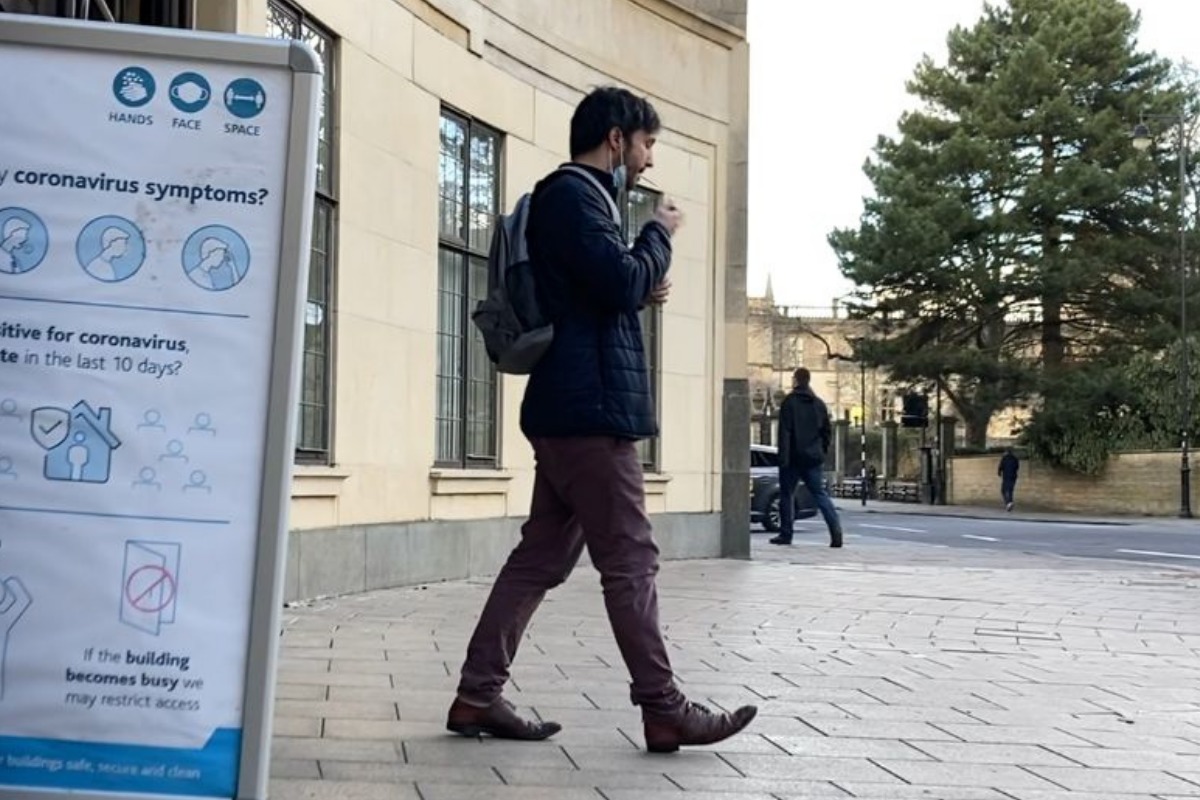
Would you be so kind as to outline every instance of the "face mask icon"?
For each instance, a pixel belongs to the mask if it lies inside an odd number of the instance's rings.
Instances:
[[[171,95],[176,99],[187,104],[193,104],[201,102],[208,99],[209,95],[209,90],[205,87],[194,81],[186,81],[171,87]]]
[[[207,105],[211,97],[211,90],[210,85],[206,78],[197,72],[185,72],[178,75],[172,80],[168,92],[170,103],[179,111],[190,114],[198,113]]]

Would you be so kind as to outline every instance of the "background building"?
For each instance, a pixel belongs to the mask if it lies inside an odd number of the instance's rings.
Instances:
[[[532,453],[517,427],[523,380],[495,374],[468,315],[485,290],[487,249],[493,220],[567,156],[569,119],[575,104],[594,86],[616,83],[651,98],[665,121],[647,188],[628,198],[627,225],[632,233],[664,193],[678,200],[687,222],[676,238],[671,302],[643,317],[663,436],[643,446],[649,506],[666,557],[744,555],[749,551],[745,269],[748,60],[744,0],[210,0],[199,2],[0,0],[2,10],[90,18],[299,39],[312,45],[325,65],[311,269],[308,291],[287,592],[292,599],[488,573],[497,567],[514,542],[533,484]]]
[[[776,440],[775,427],[780,395],[791,390],[793,370],[802,366],[811,370],[813,389],[826,403],[834,420],[848,420],[857,429],[864,413],[869,429],[899,414],[899,393],[889,384],[884,370],[872,368],[864,369],[853,359],[855,339],[869,334],[869,322],[848,318],[845,308],[835,304],[825,308],[776,305],[769,284],[766,296],[749,299],[749,374],[752,408],[752,437],[756,442],[774,444]]]
[[[903,394],[914,388],[890,382],[886,368],[864,368],[852,359],[855,339],[873,335],[869,321],[851,318],[844,306],[836,302],[827,307],[776,305],[769,280],[765,296],[749,298],[748,368],[751,403],[750,438],[757,443],[774,444],[776,440],[777,413],[781,394],[790,390],[792,372],[801,365],[811,370],[814,391],[826,401],[834,420],[846,420],[857,430],[864,412],[869,431],[886,422],[900,420]],[[1015,442],[1029,415],[1026,405],[999,410],[988,425],[988,447],[998,447]],[[939,409],[935,392],[929,391],[930,418],[954,419],[958,416],[951,400],[943,395]],[[965,425],[954,425],[954,446],[965,445]]]

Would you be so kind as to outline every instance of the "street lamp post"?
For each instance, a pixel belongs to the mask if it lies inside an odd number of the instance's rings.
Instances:
[[[1180,468],[1180,518],[1191,518],[1190,461],[1191,390],[1190,383],[1190,349],[1188,337],[1186,246],[1186,171],[1187,143],[1186,130],[1188,119],[1182,108],[1178,114],[1166,115],[1147,115],[1134,129],[1132,143],[1137,150],[1145,152],[1153,145],[1153,138],[1145,120],[1154,119],[1173,122],[1178,130],[1179,194],[1179,276],[1181,369]]]
[[[860,495],[861,505],[865,507],[867,503],[867,439],[866,416],[866,362],[860,358],[858,360],[860,371]],[[805,332],[812,336],[825,347],[827,360],[850,361],[856,360],[839,353],[834,353],[830,344],[826,338],[808,326],[804,326]]]
[[[942,435],[941,404],[941,385],[939,380],[935,384],[934,427],[933,435],[932,466],[931,482],[932,486],[931,497],[931,504],[940,506],[942,490],[941,483]]]
[[[867,421],[866,362],[860,358],[857,362],[859,366],[860,378],[860,415],[859,419],[860,441],[860,503],[864,508],[867,504],[868,484],[867,455]],[[828,360],[847,361],[853,361],[857,360],[843,354],[833,353],[828,343],[823,338],[818,337],[826,347]]]
[[[768,446],[776,444],[773,439],[773,429],[772,424],[774,416],[774,404],[771,390],[768,390],[767,397],[762,411],[760,417],[760,442]]]
[[[867,419],[866,384],[866,363],[860,357],[859,361],[860,373],[860,488],[861,504],[864,508],[867,504],[868,484],[867,455]]]

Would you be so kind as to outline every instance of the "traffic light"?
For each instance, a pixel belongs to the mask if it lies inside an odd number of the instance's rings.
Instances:
[[[902,414],[900,419],[902,427],[917,428],[926,427],[928,416],[928,399],[924,394],[914,393],[908,393],[902,396]]]

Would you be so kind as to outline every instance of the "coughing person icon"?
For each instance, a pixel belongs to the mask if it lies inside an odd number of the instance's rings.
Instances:
[[[0,274],[17,275],[31,271],[41,263],[46,255],[49,245],[47,229],[39,217],[27,209],[15,207],[0,208]]]

